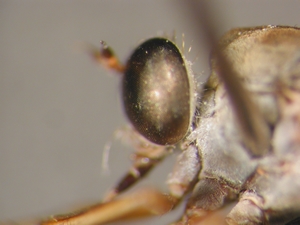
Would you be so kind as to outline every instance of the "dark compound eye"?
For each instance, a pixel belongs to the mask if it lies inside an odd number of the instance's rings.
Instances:
[[[123,91],[122,95],[127,116],[137,131],[138,131],[151,142],[162,145],[175,144],[185,136],[189,128],[190,120],[191,101],[189,78],[184,60],[177,46],[169,40],[161,38],[153,38],[140,45],[133,53],[127,63],[122,85]]]

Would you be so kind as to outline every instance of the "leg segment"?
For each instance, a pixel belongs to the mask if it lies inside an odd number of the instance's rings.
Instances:
[[[131,194],[126,195],[123,197],[119,198],[118,194],[139,180],[141,176],[146,174],[160,160],[166,155],[166,149],[160,149],[155,153],[151,151],[151,158],[149,158],[150,152],[145,159],[146,151],[143,158],[140,150],[134,159],[134,168],[138,171],[142,171],[140,175],[136,178],[129,172],[114,190],[115,195],[111,196],[110,201],[98,204],[83,210],[73,213],[61,216],[54,216],[43,222],[41,225],[83,225],[106,224],[113,221],[119,221],[127,219],[136,219],[142,217],[161,215],[166,213],[175,208],[185,194],[189,189],[199,171],[200,167],[199,157],[197,157],[197,150],[194,146],[190,146],[186,151],[182,152],[178,159],[173,172],[169,179],[170,183],[171,195],[162,194],[161,192],[151,189],[144,189]],[[187,167],[183,165],[198,166],[184,177]],[[146,161],[145,167],[144,169],[141,163],[141,162]],[[177,193],[177,196],[173,196],[172,193]],[[154,157],[155,154],[158,157]]]
[[[137,182],[148,174],[151,170],[153,168],[164,158],[153,159],[146,157],[140,156],[136,154],[134,154],[134,161],[132,169],[124,176],[116,186],[115,188],[114,188],[105,196],[104,201],[110,201],[120,193],[121,193],[129,188]]]
[[[184,214],[180,221],[174,224],[177,225],[189,225],[212,224],[225,225],[226,223],[225,219],[232,206],[227,204],[223,207],[225,200],[237,197],[229,187],[218,180],[214,178],[204,178],[197,183],[189,200]]]
[[[104,201],[110,201],[119,194],[126,190],[148,174],[150,171],[170,153],[169,147],[163,146],[159,146],[151,143],[140,136],[135,135],[135,131],[128,131],[132,133],[134,139],[136,139],[132,143],[137,151],[131,155],[132,165],[131,169],[124,176],[116,186],[105,196]]]
[[[131,194],[119,199],[114,200],[103,204],[98,204],[77,212],[69,214],[57,216],[54,216],[45,221],[40,224],[43,225],[95,225],[106,224],[110,222],[124,220],[132,218],[137,218],[154,215],[161,215],[166,213],[172,209],[177,202],[177,200],[171,196],[165,195],[155,190],[151,189],[144,189]]]

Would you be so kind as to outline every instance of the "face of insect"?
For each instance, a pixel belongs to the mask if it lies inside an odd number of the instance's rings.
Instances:
[[[119,55],[121,59],[125,59],[141,39],[154,36],[158,30],[169,31],[175,29],[178,36],[184,31],[186,46],[192,45],[192,53],[188,53],[187,46],[184,51],[187,58],[193,62],[196,55],[201,57],[193,65],[195,74],[200,76],[207,63],[208,53],[199,49],[202,41],[196,34],[197,26],[186,18],[189,13],[183,4],[176,8],[176,4],[162,5],[161,1],[137,4],[133,13],[131,4],[120,3],[112,5],[99,2],[94,5],[78,3],[39,3],[39,9],[33,2],[20,5],[14,5],[8,1],[3,15],[6,19],[2,20],[1,25],[6,31],[1,39],[2,52],[5,60],[1,60],[3,83],[3,104],[5,112],[1,120],[3,124],[3,133],[1,142],[0,177],[1,184],[0,197],[0,218],[7,219],[49,213],[60,213],[64,206],[84,201],[99,199],[99,193],[105,193],[116,181],[129,166],[129,160],[124,160],[130,153],[114,143],[109,161],[111,176],[100,177],[101,169],[100,162],[102,155],[101,149],[108,139],[110,134],[121,124],[122,111],[116,99],[118,89],[112,80],[99,75],[92,65],[80,55],[73,56],[69,47],[75,40],[86,40],[97,44],[100,39],[107,41]],[[246,3],[238,1],[218,1],[215,15],[222,13],[222,23],[218,29],[219,35],[234,27],[241,27],[265,24],[298,24],[298,3],[272,2],[272,7],[259,1]],[[219,164],[224,158],[217,154],[215,158],[208,158],[211,167],[216,169],[226,177],[236,171],[231,162],[223,160],[228,164]],[[171,168],[161,166],[153,174],[154,179],[145,181],[156,187],[168,190],[162,186]],[[291,130],[288,124],[284,124],[275,134],[278,138],[280,149],[286,149],[286,130]],[[282,113],[287,114],[294,111],[294,105],[287,105],[287,100],[279,103],[288,109]],[[256,173],[250,181],[249,188],[255,188],[257,179],[263,179]],[[272,197],[271,189],[278,184],[273,180],[271,187],[259,187]],[[249,153],[244,154],[240,156],[251,169],[253,165],[248,163]],[[278,168],[289,168],[284,164],[270,161],[268,165],[278,165]],[[250,192],[242,196],[248,204],[250,199],[254,199]],[[180,216],[177,212],[166,219],[169,223]],[[152,220],[148,223],[165,224],[164,217],[157,220]],[[274,120],[275,116],[267,113],[265,119]],[[298,179],[291,175],[289,184]],[[200,136],[209,134],[200,132],[194,134]],[[244,173],[237,173],[236,176],[246,177]],[[210,131],[210,137],[214,139],[214,133]],[[177,40],[179,49],[182,41]],[[278,68],[268,67],[276,72]],[[281,180],[282,176],[278,175],[277,180]],[[256,2],[261,6],[258,10]],[[80,12],[80,19],[76,12]],[[222,92],[217,93],[222,97]],[[199,139],[199,143],[204,139]],[[53,15],[54,10],[57,14]]]

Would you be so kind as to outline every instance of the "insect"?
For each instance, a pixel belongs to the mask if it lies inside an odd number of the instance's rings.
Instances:
[[[176,207],[185,195],[190,193],[184,215],[174,224],[199,224],[209,213],[222,207],[228,200],[239,200],[224,220],[229,224],[284,224],[298,217],[300,212],[299,185],[299,121],[300,100],[299,91],[299,44],[300,30],[294,27],[274,26],[262,26],[258,27],[233,29],[224,35],[216,47],[213,40],[210,44],[214,49],[211,63],[212,73],[200,92],[195,95],[195,82],[188,65],[178,49],[170,40],[159,38],[151,39],[141,44],[132,54],[125,67],[118,62],[110,49],[104,44],[101,53],[96,56],[102,63],[122,73],[122,96],[126,113],[133,126],[133,134],[137,140],[136,151],[133,160],[133,167],[110,193],[104,203],[74,214],[50,219],[44,224],[89,224],[104,223],[130,216],[137,217],[147,214],[163,214]],[[141,191],[120,199],[116,197],[146,174],[168,154],[168,149],[179,142],[182,151],[168,180],[169,188],[168,196],[154,190]],[[215,38],[207,27],[208,41]]]
[[[276,137],[281,137],[285,135],[280,134],[282,131],[277,129],[279,125],[283,126],[283,130],[285,132],[290,129],[284,129],[287,125],[291,126],[291,130],[291,134],[297,134],[297,127],[292,125],[297,125],[297,114],[293,114],[297,111],[297,104],[292,103],[297,103],[297,77],[294,79],[293,77],[293,84],[296,88],[290,88],[286,89],[285,83],[280,80],[267,80],[265,85],[262,89],[254,90],[251,89],[251,84],[249,87],[245,85],[248,92],[253,94],[259,93],[259,97],[264,96],[267,98],[271,95],[275,97],[277,105],[271,107],[271,109],[277,109],[275,110],[271,110],[264,114],[262,116],[264,120],[258,123],[259,131],[264,130],[265,127],[267,131],[262,133],[261,136],[253,138],[259,138],[262,136],[263,141],[257,141],[257,143],[261,144],[258,149],[250,138],[250,140],[247,139],[250,135],[245,134],[245,138],[243,133],[248,131],[246,124],[246,128],[242,127],[239,127],[239,120],[235,121],[235,118],[231,118],[240,112],[236,109],[232,109],[226,106],[227,104],[230,105],[233,97],[230,97],[229,90],[233,90],[222,86],[222,83],[216,85],[217,80],[219,83],[219,78],[216,76],[211,76],[209,81],[204,88],[203,95],[201,95],[200,104],[196,106],[196,113],[195,121],[192,125],[191,131],[187,131],[188,135],[187,136],[188,143],[188,147],[184,148],[183,156],[185,156],[184,153],[190,151],[196,153],[201,149],[201,155],[195,165],[202,165],[202,168],[196,168],[195,170],[201,170],[202,175],[204,179],[198,181],[203,181],[202,184],[198,182],[197,186],[199,190],[204,190],[207,195],[203,196],[204,191],[196,191],[198,195],[194,196],[194,201],[190,201],[190,206],[194,206],[198,204],[208,204],[200,202],[205,200],[210,201],[209,196],[213,196],[218,200],[216,204],[219,204],[222,200],[223,197],[229,197],[236,198],[238,194],[241,194],[242,201],[236,206],[229,217],[229,219],[233,219],[241,215],[240,213],[245,205],[247,206],[246,209],[250,209],[254,208],[253,212],[259,212],[253,216],[257,221],[253,222],[261,221],[267,223],[269,218],[268,215],[272,218],[272,213],[280,218],[284,218],[284,216],[277,212],[281,212],[287,215],[287,220],[289,220],[298,213],[298,208],[299,201],[297,201],[297,194],[292,196],[293,201],[289,201],[290,208],[296,212],[289,212],[288,210],[276,211],[261,210],[260,207],[265,207],[265,202],[260,202],[261,198],[259,197],[267,197],[263,191],[271,188],[262,187],[262,189],[258,184],[268,185],[272,187],[277,185],[273,185],[270,181],[277,183],[278,179],[274,180],[267,178],[274,178],[274,176],[278,175],[276,169],[280,167],[279,172],[285,171],[284,169],[287,169],[286,172],[283,177],[287,178],[288,183],[282,183],[285,184],[295,184],[295,191],[299,187],[294,181],[299,177],[297,173],[297,163],[292,162],[297,162],[297,154],[285,144],[295,144],[295,148],[297,149],[297,137],[293,137],[296,138],[289,141],[286,137],[281,141],[277,140],[280,142],[275,144],[282,146],[278,150],[287,150],[292,151],[291,154],[288,153],[279,159],[274,152],[269,149],[274,149],[274,147],[269,147],[270,143],[268,142],[276,133]],[[248,38],[255,37],[256,32],[263,34],[271,34],[278,29],[284,34],[290,38],[291,34],[287,35],[290,30],[295,32],[297,37],[297,29],[292,28],[276,27],[259,27],[261,28],[249,29],[244,29],[232,31],[231,35],[238,37],[231,42],[230,43],[228,49],[226,49],[226,44],[228,43],[226,38],[222,39],[224,42],[224,50],[228,55],[225,56],[231,56],[230,48],[236,47],[231,45],[237,44],[236,42],[239,38],[244,39]],[[228,165],[222,165],[222,160],[208,157],[213,153],[208,151],[214,148],[204,149],[202,149],[204,145],[208,143],[211,145],[216,145],[217,148],[213,149],[218,149],[218,145],[220,145],[219,150],[215,150],[217,152],[223,154],[215,156],[224,159],[226,156],[228,160],[224,160],[224,164]],[[265,108],[260,105],[266,105],[263,103],[267,100],[262,97],[262,99],[254,98],[254,103],[252,103],[258,107],[258,111],[266,112],[260,108]],[[191,207],[188,215],[182,219],[190,220],[197,217],[193,217],[196,213],[206,213],[205,210],[199,212]],[[242,78],[242,85],[247,82],[255,84],[255,89],[257,82],[263,80],[261,76],[257,80],[250,78],[246,77],[244,81]],[[232,146],[233,151],[237,150],[237,154],[233,154],[236,152],[231,152],[221,151],[226,145]],[[121,202],[117,200],[109,203],[103,204],[104,208],[111,206],[117,207],[114,205]],[[218,69],[218,52],[217,50],[215,61],[213,61],[214,68],[217,73]],[[216,124],[212,121],[208,121],[211,119],[216,117],[219,113],[222,119],[217,121],[221,123]],[[203,128],[208,127],[206,124],[218,126],[215,128],[207,128],[206,132],[201,133],[200,127]],[[235,178],[231,180],[226,180],[226,179],[230,173],[227,168],[232,168],[233,178]],[[196,139],[196,143],[194,143],[193,134],[198,136],[199,135],[204,138],[200,140]],[[167,199],[167,204],[163,204],[163,202],[159,205],[165,205],[169,206],[168,203],[174,204],[173,201],[176,202],[176,198],[170,201]],[[293,65],[297,65],[297,56],[291,66],[287,66],[287,69],[291,69]],[[236,181],[235,179],[241,173],[247,173],[240,176],[245,179],[241,181],[240,177]],[[160,202],[165,198],[159,194],[156,195],[154,191],[154,196],[160,196]],[[278,115],[273,116],[269,117],[270,111],[275,114],[279,111]],[[282,209],[282,204],[273,204]],[[127,199],[126,204],[130,206],[131,201]],[[276,47],[278,43],[285,43],[281,40],[277,40]],[[238,160],[229,161],[233,158],[238,156]],[[225,172],[224,179],[219,179],[224,177],[220,173]],[[214,195],[216,190],[219,190],[217,196]],[[270,90],[265,90],[265,86],[272,89]],[[217,173],[217,177],[213,177],[214,173],[213,172]],[[240,106],[248,105],[249,104],[242,103]],[[262,152],[260,151],[266,149],[267,153]],[[275,61],[271,60],[271,62],[273,66]],[[214,205],[210,207],[216,207],[217,209],[218,205]],[[229,147],[225,150],[232,151]],[[266,127],[264,123],[265,119],[267,123]],[[236,171],[236,167],[240,169],[242,170]],[[220,170],[215,172],[216,171],[211,172],[210,170]],[[264,182],[256,182],[261,179]],[[240,68],[232,68],[237,70],[242,69]],[[212,192],[214,193],[209,193],[210,187]],[[233,140],[233,143],[232,143],[227,140]],[[264,140],[268,140],[267,143],[264,143]],[[190,179],[187,183],[189,182],[194,183]],[[149,193],[142,195],[143,196],[149,195]],[[266,55],[262,55],[264,60]],[[222,110],[225,110],[224,114],[222,114]],[[294,123],[289,123],[291,119]],[[222,144],[222,140],[226,144],[224,145]],[[278,220],[275,216],[273,220]],[[235,166],[231,163],[236,163],[236,166]],[[209,187],[208,188],[206,184],[209,183]],[[200,185],[206,185],[206,188]],[[179,192],[181,189],[183,187],[179,187]],[[286,33],[284,32],[285,28],[287,30]],[[257,55],[253,58],[256,60]],[[271,168],[275,168],[274,172],[270,167]],[[282,54],[282,50],[278,53]],[[268,82],[272,82],[270,86]],[[272,157],[264,157],[267,155]],[[287,163],[290,159],[291,163]],[[255,118],[250,120],[251,121],[255,120]],[[224,134],[227,138],[224,139]],[[121,209],[119,208],[115,208],[116,210]],[[240,54],[244,55],[242,51]],[[233,69],[229,68],[227,71]],[[258,133],[255,131],[254,135]],[[256,156],[261,154],[263,156]],[[280,124],[279,121],[284,123]],[[282,108],[282,111],[278,110]],[[244,116],[243,118],[249,118]],[[231,133],[231,129],[234,131]],[[219,138],[215,138],[219,135]],[[268,146],[266,147],[260,147],[262,146]],[[230,165],[226,164],[230,162]],[[263,102],[261,104],[260,100]],[[254,124],[254,129],[256,126]],[[294,203],[296,205],[291,205]],[[191,223],[193,221],[188,221]],[[248,42],[251,43],[251,40]],[[255,101],[258,99],[258,102]],[[268,110],[268,107],[265,109]],[[226,166],[226,169],[223,168]],[[183,175],[186,176],[186,173]],[[240,73],[240,75],[244,73]],[[283,120],[280,118],[284,118]],[[238,149],[242,149],[241,151]],[[177,178],[178,176],[174,177]],[[242,169],[246,170],[244,171]]]

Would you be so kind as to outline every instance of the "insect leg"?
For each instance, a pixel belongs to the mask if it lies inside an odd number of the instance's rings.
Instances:
[[[180,199],[195,186],[195,183],[197,183],[189,200],[184,214],[180,221],[173,224],[174,225],[183,225],[188,224],[192,225],[207,224],[225,224],[225,218],[228,213],[222,213],[218,210],[215,212],[211,211],[220,208],[223,204],[223,199],[227,196],[226,187],[220,185],[220,182],[215,179],[205,179],[198,181],[198,175],[202,164],[198,149],[195,145],[192,144],[178,156],[175,166],[167,181],[169,188],[170,194],[178,199]],[[229,212],[228,208],[225,212]]]
[[[218,211],[222,211],[225,200],[230,199],[231,196],[230,189],[227,188],[227,186],[218,180],[213,178],[202,179],[198,181],[188,202],[183,216],[180,221],[177,222],[176,225],[183,225],[187,224],[196,225],[204,223],[206,220],[216,213],[218,218],[214,218],[219,222],[214,224],[225,224],[225,220],[226,214],[219,215]],[[234,197],[235,199],[236,195],[232,193]],[[227,203],[225,207],[226,209],[228,204]]]
[[[228,213],[232,207],[232,204],[218,210],[206,212],[204,216],[198,217],[200,216],[194,217],[187,217],[185,214],[181,221],[179,221],[171,224],[174,225],[187,225],[185,224],[192,225],[207,225],[211,224],[224,225],[228,225],[225,220],[225,218]]]
[[[168,151],[166,151],[166,147],[162,146],[160,146],[155,149],[148,147],[136,151],[136,153],[132,154],[131,158],[133,162],[131,168],[128,173],[124,175],[124,176],[114,188],[106,195],[104,200],[106,201],[110,201],[111,200],[120,193],[121,193],[133,185],[148,174],[159,162],[161,162],[168,153]]]
[[[182,152],[178,157],[172,172],[169,176],[167,181],[169,188],[170,194],[175,197],[179,199],[183,197],[186,193],[186,192],[190,191],[191,187],[196,183],[198,178],[198,174],[201,168],[201,160],[199,155],[198,150],[195,145],[190,145],[187,149]]]
[[[111,195],[107,197],[106,202],[101,203],[77,212],[61,216],[55,216],[42,223],[42,225],[81,225],[104,224],[114,221],[120,221],[126,219],[135,219],[141,217],[160,215],[164,214],[175,208],[194,182],[200,169],[200,159],[198,155],[198,151],[196,147],[191,145],[179,156],[173,172],[168,179],[170,194],[162,194],[161,192],[151,189],[143,189],[119,198],[118,194],[136,182],[152,168],[167,154],[166,147],[161,147],[148,152],[149,148],[145,151],[145,148],[136,152],[134,160],[134,170],[141,171],[140,176],[135,177],[129,172],[111,193]],[[145,155],[146,155],[153,158],[146,158]],[[142,157],[141,151],[145,152]],[[149,162],[144,165],[142,162]]]
[[[170,196],[163,194],[156,190],[152,189],[144,189],[131,194],[130,194],[118,199],[116,199],[110,202],[102,203],[95,205],[79,211],[64,215],[53,216],[46,220],[40,223],[40,225],[95,225],[106,224],[115,221],[123,221],[132,218],[137,218],[154,215],[161,215],[166,213],[171,210],[176,203],[176,199]]]

